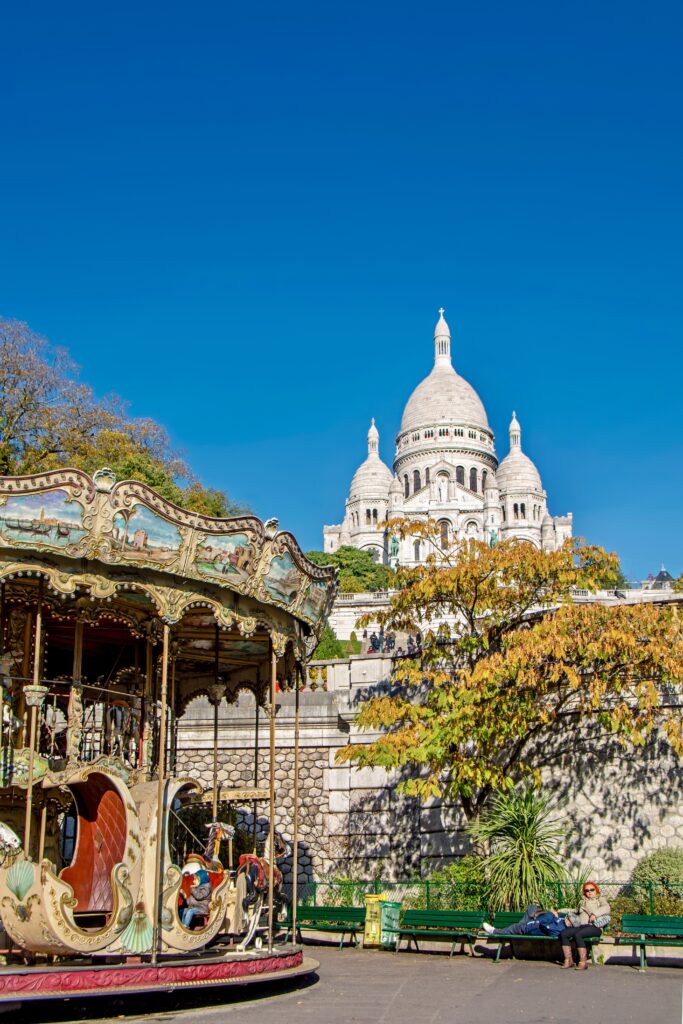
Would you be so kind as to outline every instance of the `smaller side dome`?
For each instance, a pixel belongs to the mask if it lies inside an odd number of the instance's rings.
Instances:
[[[501,461],[496,473],[499,487],[502,492],[513,490],[525,490],[542,492],[543,488],[539,472],[530,458],[522,451],[521,438],[521,427],[513,410],[512,419],[509,427],[510,447],[509,454]]]
[[[379,434],[373,417],[367,436],[368,444],[368,455],[366,459],[357,469],[352,479],[349,491],[349,498],[361,497],[387,498],[393,477],[391,470],[382,461],[379,456]]]

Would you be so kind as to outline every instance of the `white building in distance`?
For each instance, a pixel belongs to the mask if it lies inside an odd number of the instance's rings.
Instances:
[[[423,562],[429,552],[419,540],[409,538],[401,542],[382,527],[388,519],[401,517],[438,520],[444,548],[455,540],[470,537],[493,543],[508,538],[522,538],[546,550],[555,550],[572,532],[572,514],[551,517],[538,468],[522,450],[521,428],[514,411],[509,429],[510,451],[499,464],[493,436],[482,401],[472,386],[456,372],[451,361],[451,334],[442,309],[434,333],[434,365],[429,375],[416,387],[406,404],[397,438],[393,472],[379,458],[379,433],[373,418],[368,434],[368,456],[353,475],[342,524],[324,527],[324,551],[333,552],[343,545],[370,550],[378,561],[388,564],[414,565]]]

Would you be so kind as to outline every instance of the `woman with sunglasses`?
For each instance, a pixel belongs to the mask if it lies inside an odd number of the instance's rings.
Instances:
[[[559,935],[564,956],[563,969],[569,969],[574,967],[571,942],[573,938],[576,943],[579,959],[576,970],[586,970],[588,965],[586,938],[600,937],[602,930],[610,923],[610,906],[602,896],[599,888],[595,882],[589,881],[582,886],[583,898],[577,911],[566,915],[567,925]]]

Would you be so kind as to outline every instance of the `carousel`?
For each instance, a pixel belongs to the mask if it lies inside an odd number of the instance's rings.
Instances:
[[[148,991],[286,977],[316,968],[299,947],[283,941],[278,922],[284,857],[292,872],[291,909],[296,914],[298,863],[298,698],[307,660],[320,635],[334,597],[336,573],[308,562],[292,535],[252,516],[216,520],[175,506],[140,482],[120,481],[106,468],[90,476],[74,470],[0,479],[0,937],[5,944],[0,969],[0,1001]],[[219,708],[222,701],[234,702],[243,689],[256,697],[256,758],[258,754],[258,708],[268,724],[269,771],[248,790],[220,787]],[[203,695],[213,704],[213,762],[205,779],[183,776],[177,744],[177,721],[189,701]],[[295,692],[294,809],[292,821],[284,824],[276,806],[275,773],[277,693]],[[250,810],[254,836],[248,849],[237,844],[235,816]],[[200,810],[201,826],[188,826],[187,809]]]

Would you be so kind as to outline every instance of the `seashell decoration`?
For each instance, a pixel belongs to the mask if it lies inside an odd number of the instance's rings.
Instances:
[[[135,955],[151,951],[153,938],[153,927],[147,916],[142,904],[138,903],[129,923],[121,935],[121,943],[124,950]]]
[[[6,880],[7,887],[11,892],[21,903],[32,885],[34,877],[33,866],[31,862],[24,860],[14,861],[7,873]]]

